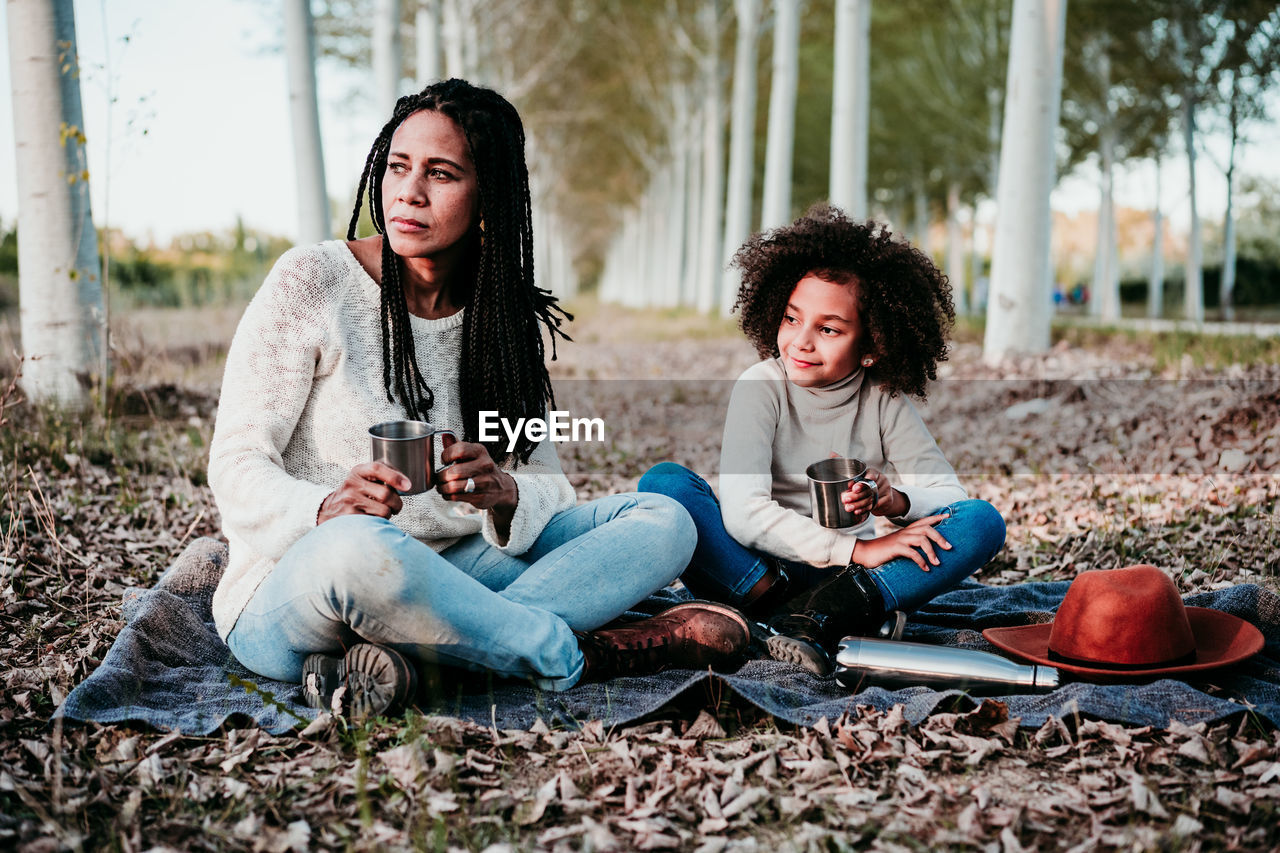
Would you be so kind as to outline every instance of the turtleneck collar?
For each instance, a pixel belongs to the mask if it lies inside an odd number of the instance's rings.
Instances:
[[[846,405],[856,397],[860,391],[866,375],[865,370],[860,367],[847,377],[825,386],[817,387],[803,387],[786,380],[787,394],[798,411],[818,411],[838,408]],[[779,357],[776,364],[786,377],[785,365]]]

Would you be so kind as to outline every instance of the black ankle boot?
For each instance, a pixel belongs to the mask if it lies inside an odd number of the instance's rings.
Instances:
[[[823,629],[825,623],[831,621],[824,614],[813,612],[806,613],[780,614],[769,620],[767,627],[771,633],[766,642],[768,653],[773,659],[795,664],[820,677],[830,674],[833,668],[833,663]]]
[[[798,613],[815,612],[828,617],[822,628],[824,644],[831,648],[845,635],[870,636],[878,632],[887,615],[883,598],[874,581],[864,567],[851,564],[814,587],[790,598],[778,611],[782,613]]]

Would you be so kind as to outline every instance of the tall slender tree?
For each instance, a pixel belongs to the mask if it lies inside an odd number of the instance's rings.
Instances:
[[[738,272],[728,264],[732,256],[750,234],[753,199],[755,113],[757,96],[756,68],[761,10],[761,0],[734,0],[736,30],[730,140],[722,258],[721,312],[728,313],[736,297],[740,280]]]
[[[799,26],[801,0],[774,0],[774,31],[770,99],[761,221],[762,230],[785,225],[791,219],[791,197],[798,75]]]
[[[19,212],[18,244],[20,321],[23,349],[23,389],[32,401],[82,406],[88,401],[86,379],[101,369],[104,312],[96,234],[91,215],[73,5],[71,0],[8,0],[7,11]]]
[[[1237,168],[1240,152],[1246,143],[1246,133],[1250,124],[1267,118],[1266,94],[1280,76],[1280,10],[1274,3],[1255,0],[1242,0],[1225,7],[1223,26],[1230,33],[1224,40],[1224,50],[1217,66],[1217,92],[1222,104],[1223,119],[1229,140],[1227,161],[1223,168],[1227,189],[1223,231],[1224,255],[1222,274],[1220,278],[1219,302],[1225,320],[1234,319],[1234,295],[1237,259],[1236,199]]]
[[[1000,165],[997,220],[991,286],[984,340],[984,359],[996,363],[1012,352],[1036,352],[1048,349],[1050,334],[1050,217],[1049,196],[1055,182],[1055,139],[1058,123],[1061,89],[1066,0],[1015,0]]]
[[[286,0],[284,5],[286,53],[290,110],[294,147],[294,159],[299,217],[299,242],[310,243],[329,239],[333,236],[325,176],[316,83],[314,28],[309,0]]]
[[[420,86],[442,77],[441,36],[441,0],[419,0],[415,16],[416,75]]]
[[[856,220],[864,219],[867,214],[867,169],[869,125],[871,0],[836,0],[829,200]]]
[[[698,63],[702,97],[702,158],[701,214],[697,252],[698,264],[696,272],[696,305],[699,311],[710,312],[720,304],[719,290],[722,278],[720,274],[722,228],[724,205],[724,120],[721,65],[719,0],[702,0],[697,12],[700,41]]]
[[[401,10],[401,0],[376,0],[373,23],[373,57],[375,92],[374,101],[378,116],[390,116],[394,110],[394,105],[400,94],[400,83],[403,67],[403,53],[400,36]]]

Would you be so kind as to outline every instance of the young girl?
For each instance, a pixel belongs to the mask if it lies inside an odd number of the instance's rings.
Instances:
[[[907,396],[922,398],[947,352],[946,334],[955,317],[948,282],[927,257],[878,225],[853,223],[834,207],[819,205],[791,225],[753,237],[734,256],[744,276],[737,302],[741,327],[765,360],[744,371],[733,389],[726,418],[720,468],[720,502],[702,477],[674,463],[662,463],[643,475],[638,488],[675,497],[693,516],[700,540],[682,579],[694,594],[732,603],[770,626],[769,653],[823,675],[831,670],[830,654],[842,636],[874,634],[892,616],[899,631],[902,616],[959,583],[992,558],[1004,543],[1005,525],[997,510],[984,501],[970,499]],[[851,513],[888,517],[899,529],[877,537],[873,518],[846,529],[829,529],[812,520],[805,468],[832,455],[864,460],[876,490],[855,482],[841,497]]]

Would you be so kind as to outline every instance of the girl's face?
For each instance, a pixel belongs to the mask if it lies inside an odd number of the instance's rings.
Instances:
[[[412,114],[396,129],[390,143],[387,164],[381,187],[386,236],[395,252],[404,257],[431,257],[462,245],[479,220],[478,180],[464,133],[451,118],[435,111],[423,110]]]
[[[810,273],[800,280],[791,294],[778,331],[777,343],[789,380],[802,387],[822,387],[842,380],[858,369],[865,338],[855,286],[831,283]]]

